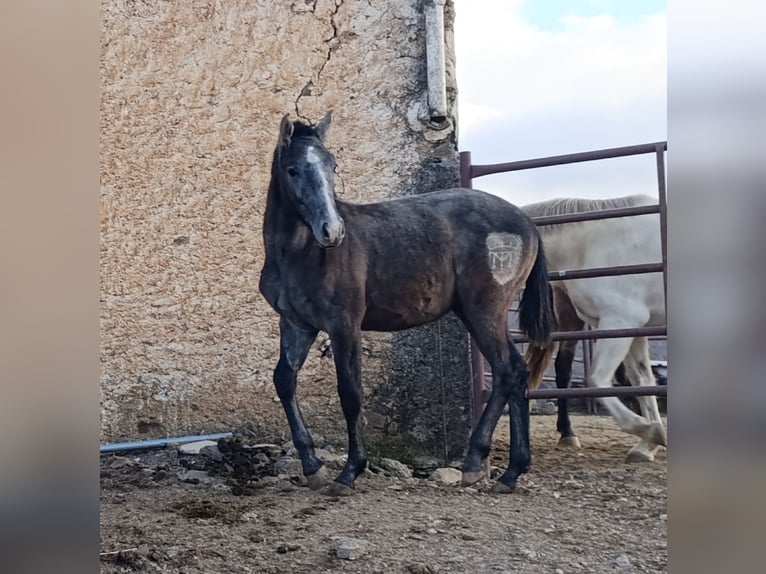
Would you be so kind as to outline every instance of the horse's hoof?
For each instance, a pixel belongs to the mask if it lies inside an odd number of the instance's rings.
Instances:
[[[333,482],[328,484],[326,489],[324,490],[324,494],[336,497],[349,496],[354,493],[354,488],[350,486],[337,482]]]
[[[661,423],[656,422],[651,424],[650,431],[650,435],[649,440],[651,443],[665,447],[667,447],[667,435],[666,431],[664,427]]]
[[[323,465],[317,472],[313,474],[306,477],[307,482],[310,489],[314,491],[320,490],[327,482],[327,473]]]
[[[632,432],[652,445],[667,447],[667,433],[661,422],[649,422],[640,425],[633,431],[628,430],[628,432]]]
[[[572,435],[570,436],[563,436],[559,439],[558,444],[560,446],[570,448],[574,448],[578,449],[582,447],[577,436]]]
[[[471,472],[467,472],[463,471],[462,473],[461,486],[465,487],[475,484],[485,478],[486,474],[484,471]]]
[[[630,450],[627,455],[625,461],[627,463],[645,463],[654,461],[654,455],[646,450],[641,449],[637,446]]]
[[[509,494],[515,492],[516,488],[516,484],[508,485],[502,482],[498,481],[491,487],[491,492],[498,494]]]

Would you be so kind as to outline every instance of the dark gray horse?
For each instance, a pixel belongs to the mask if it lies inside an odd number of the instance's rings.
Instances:
[[[494,488],[501,492],[513,491],[518,476],[527,471],[530,463],[528,406],[525,397],[529,372],[523,359],[508,337],[505,318],[516,293],[525,286],[520,313],[520,326],[534,344],[545,346],[550,341],[552,318],[544,250],[534,223],[516,207],[497,197],[470,189],[450,189],[379,203],[356,205],[336,200],[333,183],[334,158],[323,145],[332,118],[330,113],[315,127],[283,117],[273,160],[263,231],[266,255],[259,291],[280,315],[281,349],[273,379],[310,487],[317,490],[326,483],[322,463],[315,455],[313,441],[305,425],[295,397],[297,375],[319,330],[330,334],[341,404],[348,428],[349,446],[346,466],[328,489],[333,494],[349,493],[357,476],[365,470],[367,459],[361,435],[361,330],[396,331],[432,322],[452,310],[463,321],[492,367],[494,383],[489,403],[471,437],[463,468],[463,484],[472,484],[485,477],[482,462],[489,452],[492,434],[506,402],[510,407],[511,433],[510,464]]]

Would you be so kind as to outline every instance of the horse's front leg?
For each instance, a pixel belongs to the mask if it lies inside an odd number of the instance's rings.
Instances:
[[[280,358],[274,373],[273,378],[276,390],[286,414],[290,428],[293,442],[301,460],[303,472],[307,479],[309,487],[314,490],[321,488],[325,482],[323,463],[315,456],[313,440],[306,426],[299,408],[295,394],[297,383],[297,373],[304,363],[311,345],[317,336],[317,331],[302,329],[283,317],[280,321]]]
[[[346,464],[329,489],[329,493],[339,495],[350,494],[355,482],[356,477],[365,470],[367,463],[367,455],[363,445],[360,421],[362,402],[361,371],[361,332],[359,328],[347,327],[333,329],[330,335],[334,359],[337,373],[338,391],[343,412],[346,420],[349,440],[348,456]]]

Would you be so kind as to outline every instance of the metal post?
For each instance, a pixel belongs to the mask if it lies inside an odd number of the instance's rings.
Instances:
[[[461,187],[468,188],[472,188],[471,159],[471,151],[464,151],[459,153],[460,169],[460,183]]]
[[[660,211],[660,221],[661,243],[663,271],[663,275],[666,315],[667,313],[667,206],[664,159],[664,146],[660,144],[656,144],[656,152],[658,183],[658,191]]]
[[[583,378],[584,386],[587,386],[588,379],[590,371],[592,356],[592,339],[584,339],[580,342],[582,343],[583,363]],[[593,414],[595,411],[593,400],[586,399],[586,409],[589,414]],[[586,330],[591,330],[590,326],[588,325]]]

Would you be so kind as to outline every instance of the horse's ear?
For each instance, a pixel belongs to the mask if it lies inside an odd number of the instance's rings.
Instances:
[[[326,114],[322,120],[316,126],[315,130],[320,140],[324,142],[325,138],[330,126],[332,119],[332,109],[326,113]]]
[[[294,127],[293,124],[289,118],[289,114],[285,114],[282,119],[280,124],[279,137],[279,144],[286,147],[290,144],[290,140],[292,136]]]

